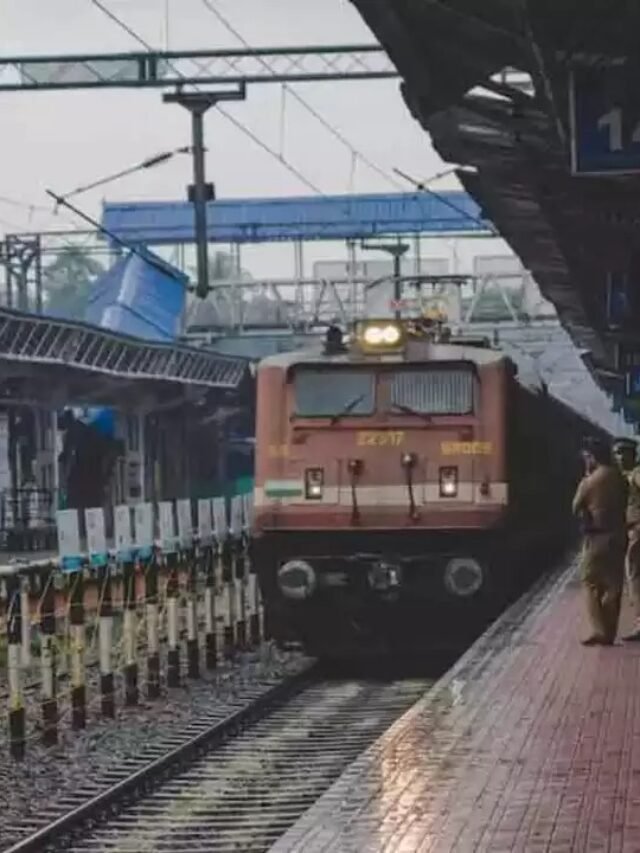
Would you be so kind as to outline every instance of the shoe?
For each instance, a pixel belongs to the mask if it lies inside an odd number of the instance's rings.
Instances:
[[[609,645],[609,643],[603,638],[597,635],[593,635],[581,641],[582,645],[586,646],[605,645]]]
[[[640,642],[640,629],[637,629],[630,634],[623,637],[622,639],[627,642]]]

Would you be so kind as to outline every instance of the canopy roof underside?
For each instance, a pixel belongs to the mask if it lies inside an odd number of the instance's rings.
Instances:
[[[607,272],[628,270],[640,247],[640,212],[638,204],[640,177],[572,177],[570,163],[569,79],[572,63],[597,63],[608,58],[635,58],[640,21],[640,3],[628,0],[506,0],[352,0],[395,63],[403,79],[402,92],[412,114],[431,135],[435,149],[445,161],[476,168],[477,172],[459,171],[460,180],[535,277],[545,297],[554,302],[562,322],[579,348],[590,351],[597,378],[606,386],[605,374],[614,369],[614,339],[605,329]],[[506,69],[520,71],[525,85],[518,85],[519,75],[503,75]]]

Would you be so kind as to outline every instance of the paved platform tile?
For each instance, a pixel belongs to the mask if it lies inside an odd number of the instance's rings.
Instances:
[[[541,583],[505,614],[431,691],[387,731],[272,848],[273,852],[362,851],[445,853],[567,851],[579,853],[640,853],[640,644],[617,645],[610,648],[584,648],[578,643],[584,627],[581,596],[573,565]],[[621,630],[629,626],[629,613],[624,611]]]

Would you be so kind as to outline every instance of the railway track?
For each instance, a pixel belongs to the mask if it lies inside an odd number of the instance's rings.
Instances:
[[[257,853],[268,849],[370,743],[423,694],[433,681],[423,678],[408,680],[338,680],[325,678],[314,665],[222,720],[211,717],[190,726],[191,739],[180,743],[174,740],[154,747],[155,756],[116,769],[111,786],[98,792],[91,783],[57,803],[54,813],[39,814],[50,823],[31,828],[32,834],[8,849],[5,853],[31,853],[47,851],[142,853],[152,851],[177,853],[203,851]]]

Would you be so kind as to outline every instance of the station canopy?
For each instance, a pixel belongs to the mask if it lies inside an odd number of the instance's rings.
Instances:
[[[438,153],[446,161],[468,167],[459,173],[461,182],[534,275],[545,297],[554,302],[561,320],[580,349],[590,352],[585,359],[602,385],[612,391],[619,374],[620,335],[610,328],[608,297],[612,275],[629,277],[636,290],[640,238],[639,179],[633,169],[623,169],[625,153],[640,164],[640,114],[635,84],[629,98],[639,122],[631,128],[631,152],[623,152],[625,127],[616,128],[614,113],[602,113],[585,132],[584,149],[593,166],[577,174],[572,134],[572,76],[577,71],[597,76],[598,68],[637,63],[637,34],[640,30],[640,3],[603,0],[483,0],[351,0],[395,63],[403,80],[402,93],[411,112],[429,134]],[[603,133],[611,133],[611,157],[597,155]],[[640,324],[627,340],[640,350]]]
[[[0,308],[0,405],[20,404],[55,409],[71,404],[78,404],[142,410],[150,412],[191,402],[214,401],[244,393],[250,374],[249,359],[222,355],[209,350],[184,346],[174,342],[161,342],[146,340],[85,323],[73,322]]]

